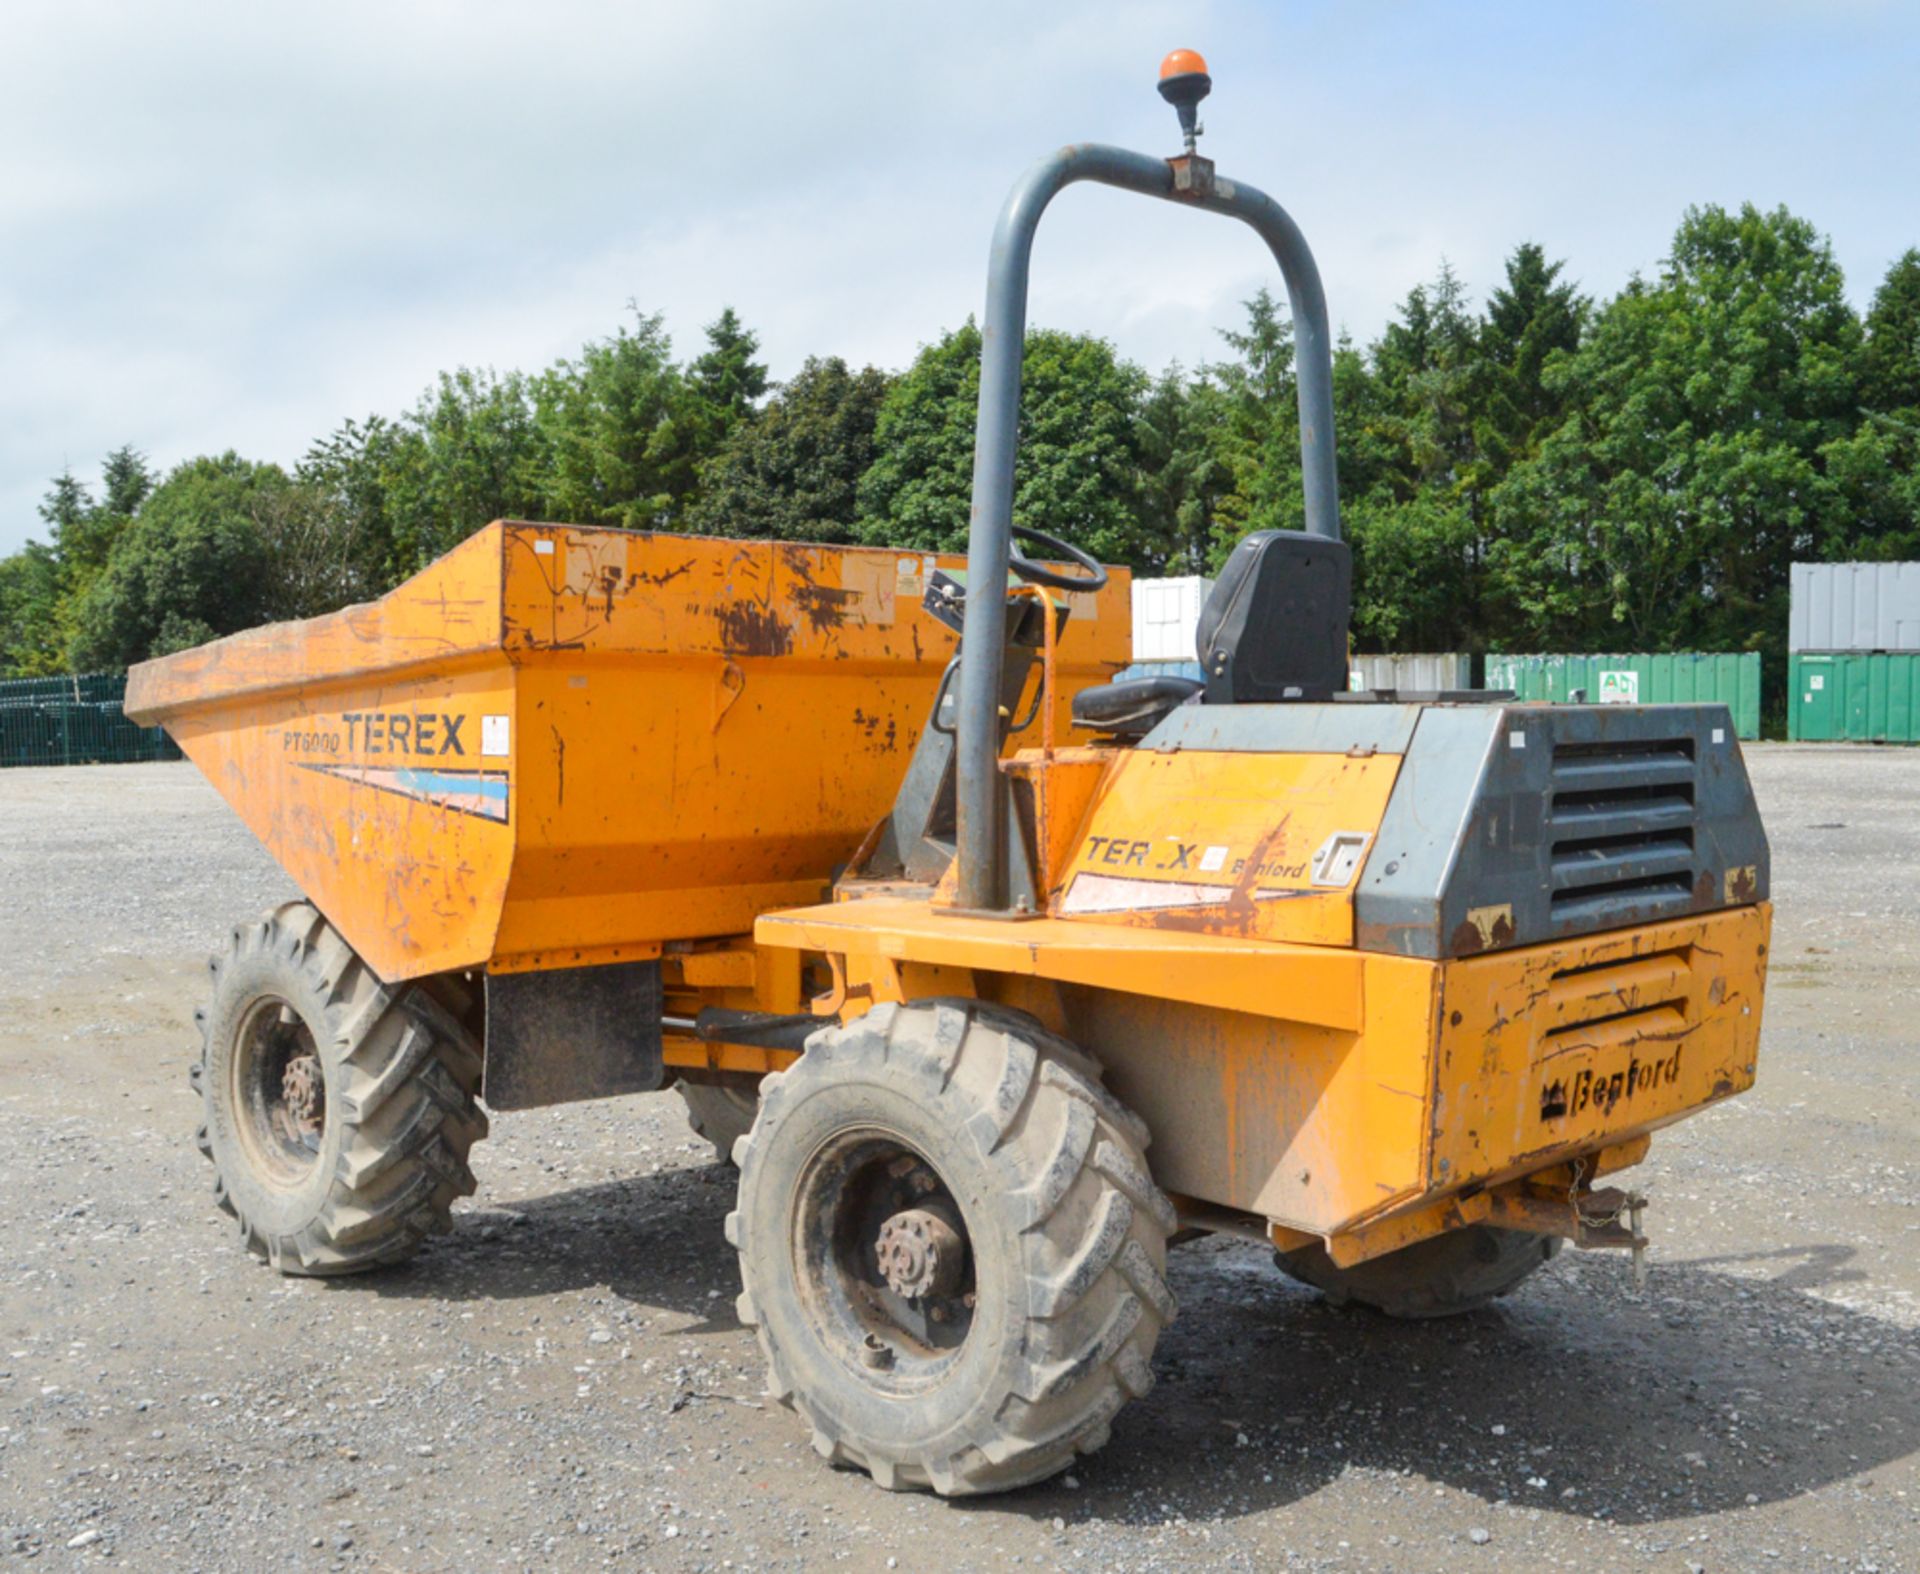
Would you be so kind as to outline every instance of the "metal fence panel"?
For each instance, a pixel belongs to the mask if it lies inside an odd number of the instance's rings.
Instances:
[[[1760,731],[1761,665],[1759,654],[1681,652],[1609,654],[1489,654],[1486,660],[1486,687],[1513,690],[1519,699],[1552,703],[1622,703],[1626,704],[1723,703],[1729,708],[1738,738],[1757,739]]]
[[[142,728],[125,718],[122,707],[126,684],[125,674],[92,674],[0,681],[0,767],[132,762],[181,758],[179,750],[161,727]]]

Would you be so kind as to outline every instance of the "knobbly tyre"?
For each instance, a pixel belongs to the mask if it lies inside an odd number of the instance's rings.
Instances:
[[[801,1416],[819,1453],[893,1487],[976,1494],[1043,1479],[1104,1442],[1118,1410],[1150,1387],[1153,1345],[1176,1311],[1164,1272],[1170,1241],[1212,1231],[1271,1244],[1280,1269],[1335,1298],[1414,1318],[1461,1312],[1508,1293],[1566,1242],[1642,1252],[1641,1199],[1595,1183],[1644,1159],[1652,1132],[1752,1085],[1769,933],[1768,850],[1729,717],[1721,706],[1543,708],[1489,692],[1344,694],[1351,571],[1337,516],[1327,311],[1310,251],[1285,211],[1196,152],[1205,63],[1181,50],[1161,73],[1186,135],[1172,159],[1078,144],[1045,158],[1014,187],[993,242],[967,559],[504,522],[487,528],[375,604],[241,635],[136,668],[127,710],[170,731],[307,895],[234,931],[214,962],[195,1075],[217,1195],[247,1246],[283,1273],[340,1274],[400,1261],[449,1222],[488,1114],[680,1084],[695,1127],[740,1169],[728,1230],[773,1394]],[[1010,517],[1028,251],[1049,200],[1089,180],[1245,222],[1266,242],[1287,284],[1297,336],[1305,530],[1251,535],[1232,554],[1200,620],[1201,680],[1105,681],[1128,659],[1124,576]]]

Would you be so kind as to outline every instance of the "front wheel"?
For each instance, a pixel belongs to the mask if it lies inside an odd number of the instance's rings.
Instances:
[[[197,1143],[215,1167],[215,1199],[235,1220],[244,1245],[284,1274],[337,1276],[396,1262],[412,1254],[428,1235],[449,1229],[451,1202],[475,1189],[467,1155],[488,1128],[477,1098],[482,1060],[477,1040],[423,984],[387,987],[310,903],[293,902],[232,933],[229,945],[211,961],[212,997],[199,1016],[204,1045],[191,1073],[205,1112]]]
[[[676,1085],[686,1108],[689,1125],[696,1135],[712,1144],[716,1162],[730,1162],[735,1144],[752,1126],[758,1104],[758,1092],[728,1084],[707,1084],[682,1081]]]
[[[816,1034],[798,1063],[763,1080],[759,1116],[741,1148],[739,1205],[726,1224],[742,1270],[741,1320],[756,1329],[769,1366],[769,1392],[802,1416],[822,1457],[866,1469],[880,1485],[957,1495],[1004,1490],[1042,1479],[1103,1444],[1119,1408],[1150,1389],[1152,1347],[1176,1310],[1164,1277],[1166,1242],[1177,1220],[1144,1165],[1145,1127],[1101,1086],[1094,1062],[1023,1014],[971,1001],[880,1006],[851,1023]]]

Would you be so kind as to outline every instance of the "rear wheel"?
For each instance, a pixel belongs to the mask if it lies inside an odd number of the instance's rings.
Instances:
[[[1561,1239],[1485,1225],[1474,1225],[1423,1240],[1398,1251],[1344,1269],[1334,1264],[1322,1245],[1274,1254],[1277,1266],[1289,1276],[1323,1292],[1334,1304],[1359,1303],[1400,1319],[1422,1319],[1448,1316],[1479,1309],[1514,1290],[1523,1280],[1559,1253]]]
[[[799,1063],[762,1081],[759,1118],[739,1146],[739,1207],[726,1226],[741,1259],[741,1320],[756,1328],[769,1365],[769,1392],[803,1416],[823,1457],[866,1469],[880,1485],[957,1495],[1002,1490],[1045,1478],[1103,1444],[1119,1408],[1150,1389],[1152,1347],[1176,1310],[1163,1273],[1175,1214],[1146,1171],[1144,1125],[1104,1090],[1094,1062],[1020,1013],[969,1001],[879,1006],[853,1023],[816,1034]]]
[[[752,1126],[758,1106],[758,1090],[743,1089],[732,1085],[691,1083],[683,1081],[678,1084],[678,1091],[686,1106],[689,1125],[696,1134],[714,1145],[716,1161],[730,1162],[734,1145]]]
[[[250,1249],[284,1274],[340,1275],[396,1262],[412,1254],[428,1235],[449,1229],[451,1201],[475,1190],[467,1155],[488,1128],[477,1100],[482,1058],[477,1040],[425,984],[386,987],[311,904],[296,901],[233,933],[225,950],[211,961],[213,996],[200,1017],[204,1047],[192,1075],[205,1112],[197,1143],[215,1166],[215,1195]]]

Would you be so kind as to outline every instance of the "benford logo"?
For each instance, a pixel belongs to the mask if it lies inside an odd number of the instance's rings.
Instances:
[[[1540,1120],[1547,1121],[1579,1115],[1591,1109],[1605,1114],[1649,1089],[1677,1084],[1681,1067],[1681,1048],[1677,1046],[1666,1056],[1643,1058],[1636,1053],[1626,1066],[1609,1072],[1588,1067],[1567,1078],[1556,1079],[1543,1086],[1541,1093]]]

